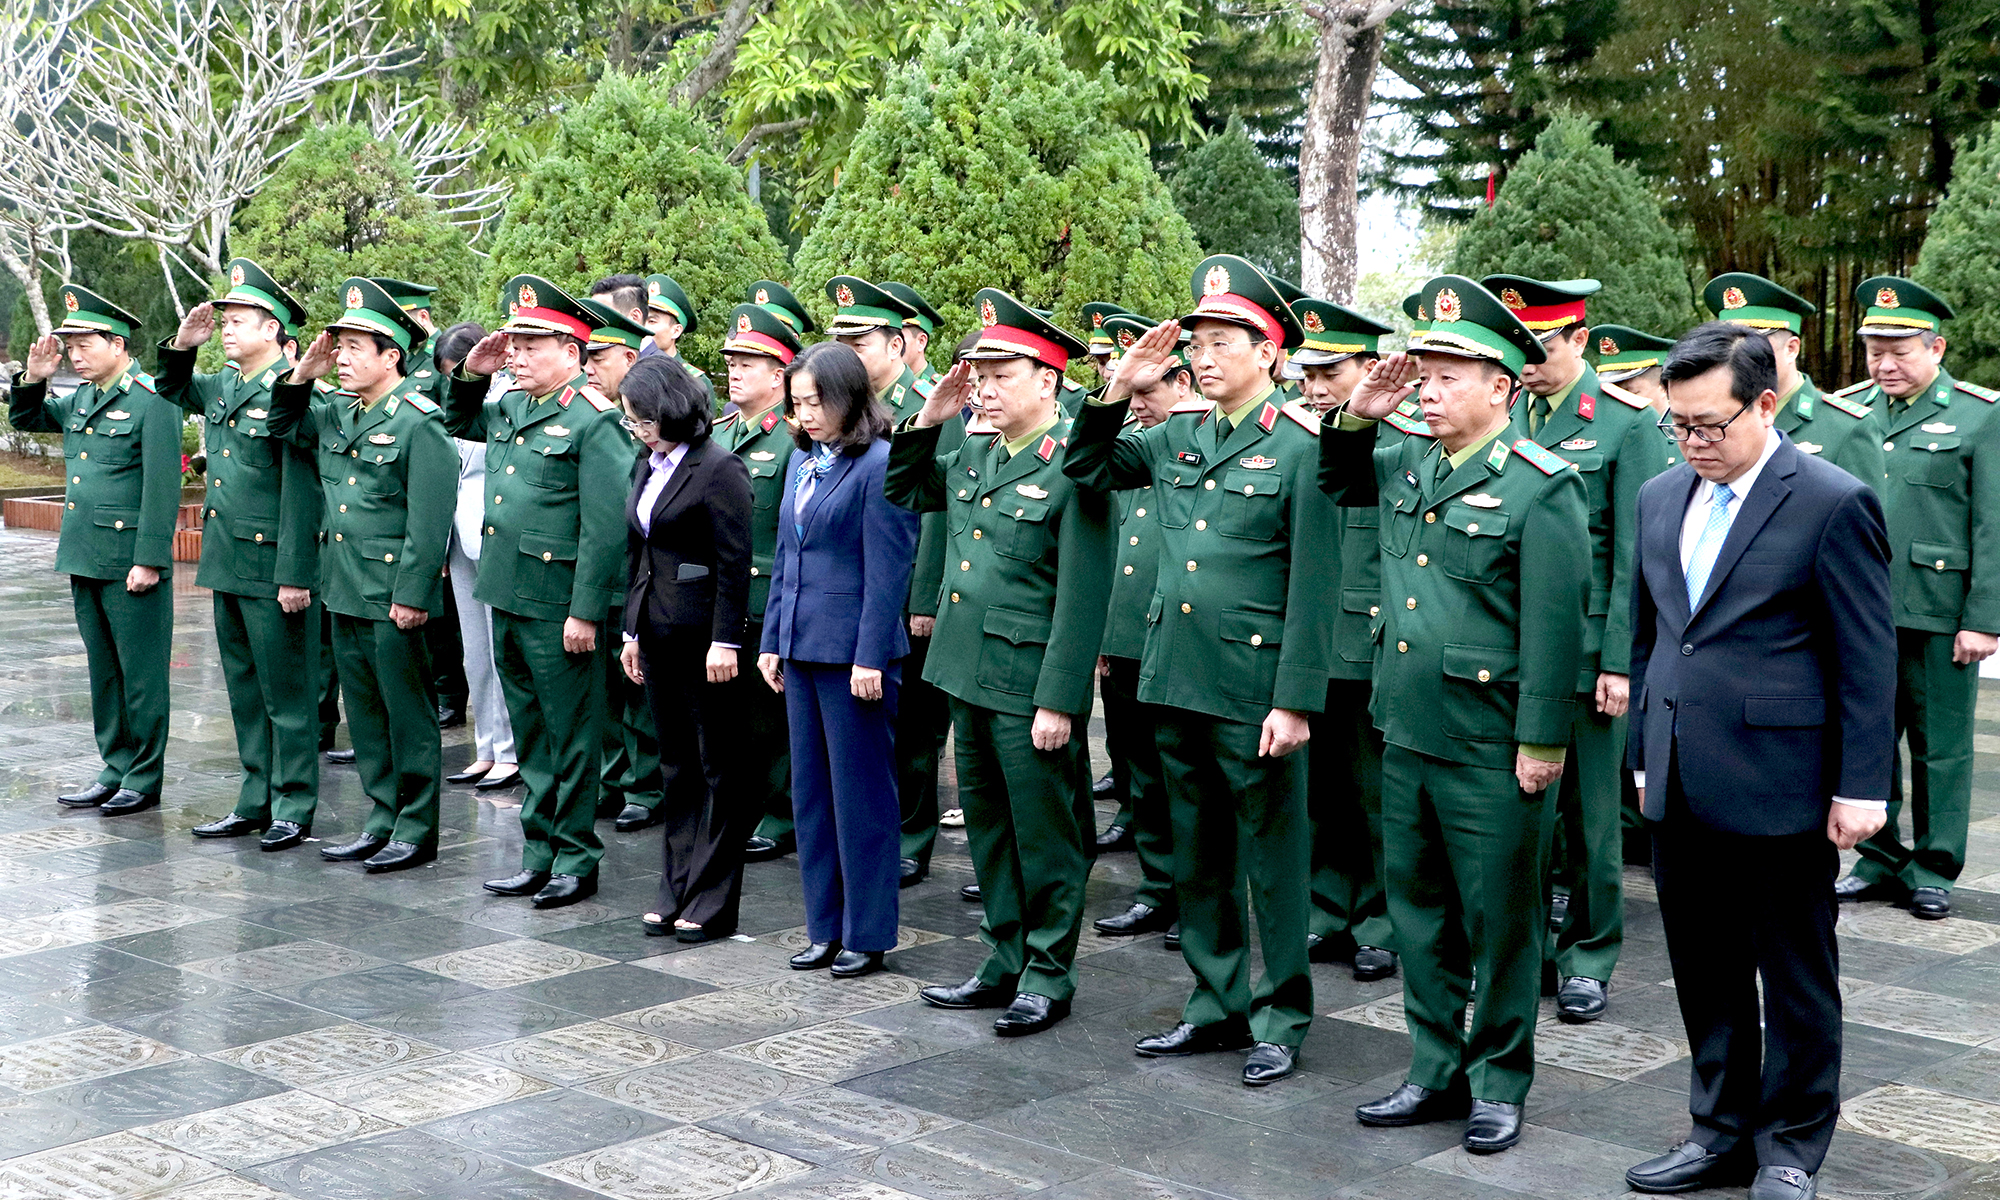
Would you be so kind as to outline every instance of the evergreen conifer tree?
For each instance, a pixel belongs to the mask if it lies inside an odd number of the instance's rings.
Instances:
[[[1299,278],[1300,248],[1300,209],[1296,185],[1285,173],[1270,165],[1246,132],[1242,119],[1232,117],[1224,133],[1206,140],[1181,158],[1169,179],[1175,202],[1195,232],[1198,243],[1205,252],[1239,254],[1263,270],[1291,281]]]
[[[1944,329],[1948,347],[1946,367],[1956,377],[1991,387],[2000,383],[2000,296],[2000,123],[1959,147],[1952,184],[1930,220],[1928,233],[1912,276],[1950,301],[1958,315]]]

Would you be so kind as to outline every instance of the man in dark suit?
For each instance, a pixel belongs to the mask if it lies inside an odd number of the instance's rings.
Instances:
[[[1754,1168],[1750,1200],[1811,1200],[1838,1114],[1841,1019],[1832,882],[1839,854],[1882,826],[1895,749],[1893,701],[1897,646],[1891,615],[1887,534],[1881,504],[1867,484],[1797,447],[1775,428],[1777,367],[1769,341],[1755,331],[1719,322],[1697,328],[1677,343],[1662,371],[1670,402],[1664,424],[1687,458],[1641,490],[1631,683],[1637,702],[1628,759],[1653,836],[1659,902],[1693,1061],[1688,1139],[1626,1173],[1629,1185],[1641,1192],[1676,1192],[1741,1180]],[[1755,893],[1722,883],[1756,879]]]

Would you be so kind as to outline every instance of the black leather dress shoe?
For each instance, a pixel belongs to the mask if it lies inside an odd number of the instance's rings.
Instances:
[[[885,951],[856,951],[843,949],[835,956],[829,972],[835,978],[857,978],[883,970]]]
[[[1003,1007],[1009,1005],[1017,995],[1014,980],[990,986],[982,985],[976,975],[958,985],[932,985],[920,989],[919,997],[932,1006],[945,1009],[974,1009]]]
[[[489,792],[509,789],[522,784],[522,777],[518,769],[511,772],[500,773],[496,767],[495,772],[490,773],[473,786],[476,791]]]
[[[380,851],[362,862],[367,873],[384,873],[409,869],[435,861],[437,854],[435,845],[420,845],[392,840]]]
[[[311,835],[311,826],[289,821],[273,821],[259,842],[259,850],[266,852],[275,852],[291,848],[301,844]]]
[[[1272,1043],[1260,1042],[1252,1049],[1243,1070],[1243,1081],[1246,1086],[1257,1087],[1265,1086],[1291,1075],[1296,1068],[1299,1048]]]
[[[161,802],[159,793],[143,793],[130,789],[121,789],[98,807],[99,814],[106,816],[115,816],[135,813],[156,807]]]
[[[1308,933],[1306,941],[1309,962],[1330,963],[1350,960],[1355,947],[1352,937],[1344,933],[1332,936]]]
[[[1145,904],[1134,903],[1124,913],[1093,921],[1093,927],[1097,932],[1109,936],[1125,936],[1142,934],[1165,929],[1173,924],[1173,914]]]
[[[1798,1168],[1778,1166],[1760,1166],[1752,1180],[1747,1200],[1815,1200],[1818,1195],[1816,1176]]]
[[[1489,1154],[1504,1151],[1519,1141],[1522,1127],[1522,1107],[1518,1104],[1474,1099],[1472,1102],[1463,1137],[1463,1147],[1470,1154]]]
[[[971,903],[983,903],[983,893],[978,883],[971,883],[963,886],[959,891],[960,898],[964,901]]]
[[[1124,825],[1112,824],[1096,835],[1095,846],[1098,853],[1107,853],[1127,851],[1134,849],[1135,844],[1129,829]]]
[[[525,870],[505,879],[485,881],[482,885],[483,889],[495,894],[506,896],[524,896],[533,895],[549,884],[552,877],[549,872]]]
[[[659,822],[662,818],[657,815],[655,810],[635,804],[626,804],[616,817],[614,828],[619,832],[630,832],[644,829]]]
[[[1180,951],[1181,943],[1178,922],[1168,928],[1163,941],[1164,948],[1169,951]]]
[[[1444,1120],[1462,1119],[1467,1115],[1470,1100],[1464,1092],[1434,1091],[1406,1081],[1387,1097],[1356,1107],[1356,1117],[1361,1124],[1380,1127],[1404,1127]]]
[[[824,969],[830,966],[842,950],[838,942],[811,943],[803,950],[791,956],[787,961],[791,969],[800,971]]]
[[[905,858],[900,860],[899,888],[909,888],[922,882],[927,878],[928,868],[914,859]]]
[[[1007,1009],[998,1016],[994,1023],[995,1034],[1002,1037],[1026,1036],[1044,1031],[1067,1017],[1071,1011],[1071,1001],[1067,999],[1058,1000],[1032,993],[1023,992],[1016,995]]]
[[[1634,1166],[1625,1173],[1625,1179],[1631,1190],[1651,1194],[1670,1194],[1741,1183],[1749,1175],[1747,1157],[1736,1153],[1717,1155],[1694,1141],[1684,1141],[1664,1154]]]
[[[1112,794],[1116,789],[1116,782],[1114,776],[1108,774],[1094,781],[1092,791],[1094,797],[1103,797]]]
[[[1867,880],[1857,875],[1851,874],[1837,881],[1834,886],[1836,901],[1862,901],[1879,900],[1898,901],[1904,898],[1905,892],[1900,882],[1892,879],[1876,881]]]
[[[771,861],[793,853],[796,848],[795,838],[789,835],[783,838],[775,839],[753,835],[746,842],[743,854],[743,862],[754,862]]]
[[[462,771],[446,776],[444,782],[451,785],[460,786],[475,784],[492,772],[492,768],[488,767],[483,769]]]
[[[675,932],[676,940],[685,944],[699,944],[735,936],[736,930],[718,925],[711,926],[698,926],[691,928],[678,928]]]
[[[1570,901],[1568,893],[1552,893],[1550,898],[1549,917],[1549,926],[1552,932],[1560,932],[1566,920]]]
[[[445,729],[464,726],[466,722],[466,716],[462,708],[445,705],[440,705],[437,710],[438,725],[440,729]]]
[[[109,799],[116,793],[117,789],[102,783],[95,782],[76,792],[63,794],[57,797],[59,803],[68,807],[94,807]]]
[[[1951,911],[1950,894],[1946,889],[1935,887],[1920,887],[1912,890],[1908,904],[1912,915],[1920,919],[1936,920],[1948,917]]]
[[[582,876],[562,874],[552,874],[544,887],[534,894],[531,903],[536,909],[549,909],[569,906],[596,894],[598,885],[598,874],[593,870],[590,874]]]
[[[355,761],[355,750],[351,749],[330,749],[324,752],[324,759],[330,763],[345,765],[352,765]]]
[[[322,847],[319,854],[327,861],[361,861],[371,857],[382,850],[390,842],[387,837],[363,833],[346,844]]]
[[[1395,952],[1372,946],[1358,946],[1353,959],[1353,978],[1358,981],[1367,982],[1386,978],[1395,974],[1398,964],[1398,958]]]
[[[271,822],[242,817],[233,813],[220,819],[193,827],[190,831],[195,838],[210,839],[234,838],[264,831]]]
[[[1162,1057],[1242,1050],[1254,1044],[1246,1024],[1239,1021],[1223,1021],[1201,1026],[1182,1021],[1167,1032],[1144,1038],[1135,1043],[1135,1052],[1142,1057]]]
[[[1567,1023],[1587,1023],[1596,1021],[1603,1015],[1607,1003],[1605,983],[1587,977],[1575,976],[1565,980],[1557,992],[1558,1018]]]

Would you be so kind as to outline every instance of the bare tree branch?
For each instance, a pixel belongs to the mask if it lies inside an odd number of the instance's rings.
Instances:
[[[511,192],[511,181],[480,184],[473,177],[471,165],[486,145],[486,135],[473,131],[462,122],[436,119],[425,113],[421,98],[404,101],[399,85],[389,99],[378,94],[368,97],[367,123],[377,139],[393,147],[413,165],[416,190],[434,201],[440,214],[465,230],[469,241],[477,243],[500,217]],[[354,110],[360,90],[356,86],[347,103],[348,120],[354,120]]]
[[[749,158],[754,148],[761,139],[796,131],[813,123],[813,117],[802,117],[779,122],[762,123],[751,128],[740,142],[726,157],[725,161],[731,165],[739,165]]]
[[[752,25],[771,8],[774,0],[730,0],[729,8],[724,12],[711,49],[703,59],[670,93],[670,100],[683,105],[695,104],[727,79],[733,68],[739,44]]]
[[[70,274],[69,233],[86,225],[66,181],[50,152],[51,142],[62,135],[55,116],[70,102],[78,72],[77,64],[63,52],[72,26],[89,0],[58,0],[39,18],[27,4],[10,5],[0,16],[0,264],[22,285],[39,334],[52,329],[41,282],[46,271],[66,280]]]

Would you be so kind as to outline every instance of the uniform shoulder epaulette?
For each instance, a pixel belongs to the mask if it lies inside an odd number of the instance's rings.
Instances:
[[[1852,394],[1858,389],[1872,387],[1872,383],[1865,383],[1834,393],[1823,393],[1820,398],[1823,402],[1836,409],[1856,418],[1866,417],[1873,411],[1871,406],[1854,399]]]
[[[690,377],[698,379],[706,378],[706,373],[699,368],[682,360],[682,365]]]
[[[712,425],[712,430],[719,430],[728,426],[733,422],[738,421],[741,417],[740,411],[731,411],[716,419]]]
[[[1544,473],[1551,476],[1572,465],[1569,461],[1550,452],[1531,440],[1525,438],[1514,441],[1511,448],[1515,455]]]
[[[422,413],[429,415],[441,411],[440,406],[418,393],[413,392],[404,397],[405,401]]]
[[[2000,400],[2000,391],[1963,381],[1955,380],[1954,384],[1957,390],[1964,392],[1988,403],[1993,403]]]
[[[144,386],[147,390],[157,392],[157,386],[152,375],[145,372],[139,372],[132,377],[134,382]]]
[[[1611,383],[1600,381],[1600,386],[1605,394],[1632,408],[1642,410],[1651,408],[1651,404],[1647,399]]]
[[[587,402],[598,412],[608,412],[617,408],[616,403],[605,397],[593,387],[586,386],[580,393]]]
[[[325,378],[321,377],[312,381],[313,389],[322,394],[330,394],[340,390]]]
[[[1312,435],[1317,436],[1321,433],[1321,418],[1309,408],[1299,402],[1293,401],[1284,404],[1281,409],[1282,413],[1304,428]]]
[[[1179,414],[1208,413],[1215,408],[1214,402],[1198,398],[1192,398],[1176,405],[1170,410],[1170,414]]]
[[[1419,418],[1413,418],[1402,413],[1400,409],[1391,413],[1384,419],[1387,424],[1408,435],[1430,438],[1435,436],[1426,422]]]
[[[935,390],[934,383],[920,379],[915,385],[914,389],[920,397],[927,401],[931,398]]]
[[[1862,392],[1874,386],[1872,379],[1864,379],[1842,389],[1829,393],[1822,393],[1827,396],[1851,396]]]

